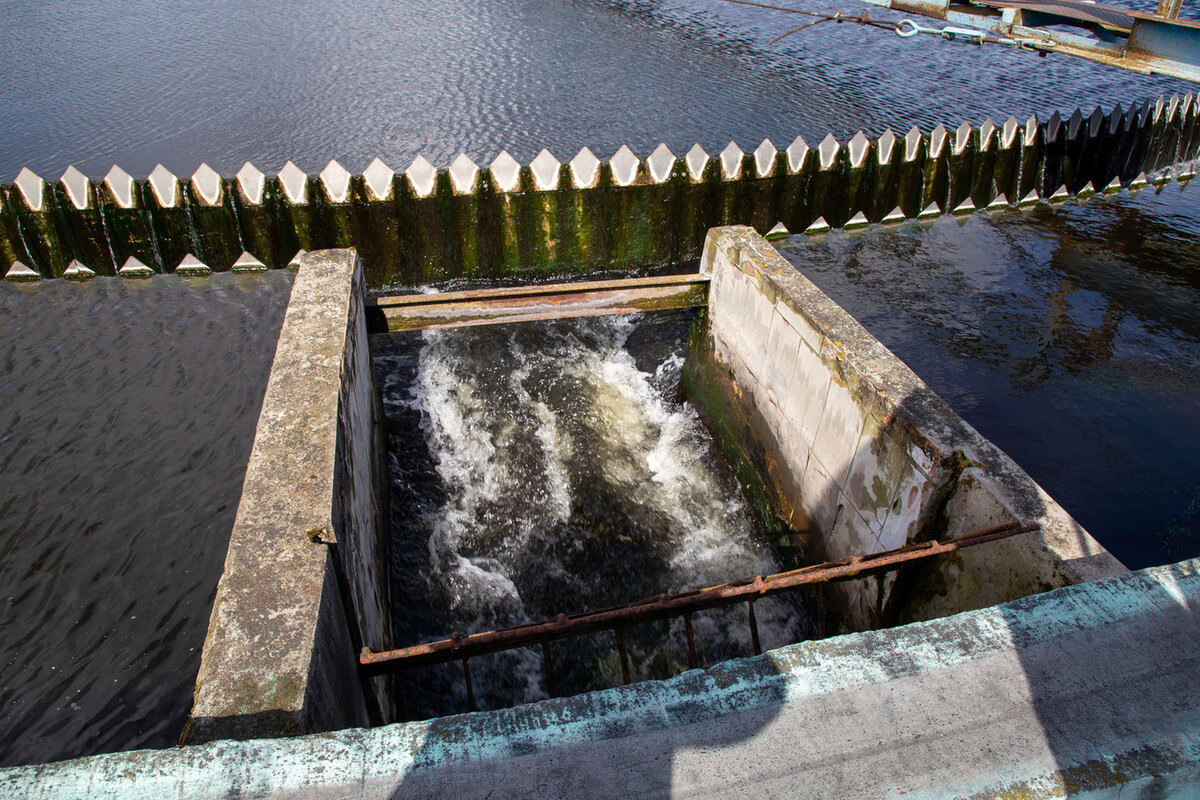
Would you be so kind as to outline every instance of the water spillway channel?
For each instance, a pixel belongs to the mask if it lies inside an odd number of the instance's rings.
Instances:
[[[681,311],[378,335],[371,341],[376,379],[382,395],[390,448],[393,619],[397,646],[522,624],[789,568],[798,557],[785,535],[772,537],[744,497],[731,468],[723,462],[694,409],[680,394],[680,375],[693,312]],[[620,684],[621,674],[611,632],[552,644],[548,671],[539,650],[523,649],[471,659],[474,698],[481,708],[495,708]],[[632,626],[625,634],[634,680],[667,677],[688,668],[683,620]],[[404,717],[425,718],[467,710],[468,700],[460,665],[450,664],[405,671]],[[751,653],[745,606],[697,613],[692,623],[702,664]],[[755,610],[763,647],[779,646],[811,635],[810,615],[799,597],[762,599]]]

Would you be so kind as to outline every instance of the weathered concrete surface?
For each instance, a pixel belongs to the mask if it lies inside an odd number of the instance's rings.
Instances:
[[[194,707],[182,739],[187,742],[297,734],[363,724],[369,719],[364,690],[358,679],[355,656],[363,638],[386,645],[386,572],[380,581],[373,541],[380,533],[372,463],[374,409],[362,308],[362,272],[352,250],[307,253],[302,259],[277,346],[223,572],[214,602],[197,681]],[[351,581],[339,581],[338,561]]]
[[[1040,591],[1122,573],[1125,568],[999,449],[974,430],[901,361],[749,227],[727,227],[710,230],[700,269],[712,276],[705,334],[693,337],[687,374],[689,390],[718,422],[738,429],[731,438],[740,439],[762,481],[770,487],[777,512],[796,529],[809,531],[811,557],[837,559],[892,549],[926,539],[953,537],[1015,521],[1040,523],[1042,532],[962,552],[933,565],[833,587],[840,597],[841,620],[855,630],[984,607]]]
[[[147,180],[136,181],[117,167],[103,181],[93,181],[73,168],[51,182],[23,168],[12,184],[0,184],[0,272],[19,260],[42,278],[59,277],[73,260],[102,275],[113,275],[129,256],[163,273],[187,259],[223,272],[246,256],[271,268],[286,268],[301,251],[354,246],[365,256],[371,289],[464,277],[644,269],[687,262],[698,256],[707,229],[718,224],[751,224],[764,233],[778,225],[799,232],[814,224],[840,226],[972,211],[985,206],[1090,197],[1098,191],[1145,185],[1146,177],[1190,179],[1200,150],[1200,106],[1188,95],[1083,114],[978,125],[936,126],[927,134],[914,127],[899,137],[889,130],[870,140],[861,131],[843,143],[828,134],[813,148],[799,136],[781,150],[765,140],[750,154],[733,143],[711,156],[697,145],[679,158],[663,144],[643,159],[624,146],[603,162],[586,147],[565,165],[545,151],[524,167],[505,152],[489,165],[477,165],[462,153],[442,171],[419,156],[400,174],[378,159],[355,177],[334,160],[318,175],[306,175],[290,162],[270,177],[249,163],[226,179],[203,163],[192,176],[176,176],[159,165]]]
[[[502,711],[275,741],[220,742],[168,751],[145,751],[0,771],[0,796],[47,800],[67,798],[264,798],[547,797],[665,797],[914,798],[1146,798],[1183,800],[1200,794],[1200,559],[1053,591],[999,606],[897,628],[799,644],[678,677]]]
[[[356,653],[364,646],[376,651],[389,649],[392,645],[390,607],[390,533],[386,518],[388,485],[381,399],[374,386],[369,341],[364,310],[365,290],[360,262],[355,259],[340,377],[332,516],[337,542],[331,548],[355,623],[350,632]],[[371,712],[376,723],[393,720],[394,700],[391,677],[371,678]],[[338,257],[345,259],[347,251],[341,251]]]

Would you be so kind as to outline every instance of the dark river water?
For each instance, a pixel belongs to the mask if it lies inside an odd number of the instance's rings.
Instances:
[[[981,432],[1001,447],[1126,565],[1133,569],[1200,556],[1200,192],[1170,184],[1158,195],[1152,190],[1060,208],[973,216],[961,224],[953,219],[854,236],[836,232],[815,246],[794,242],[782,248],[789,259],[883,342]]]
[[[83,286],[60,280],[27,289],[0,282],[0,596],[0,766],[54,760],[112,750],[174,744],[187,714],[212,600],[224,560],[261,401],[291,283],[290,272],[248,277],[226,275],[188,283],[170,276],[141,281],[101,277]]]
[[[147,175],[157,162],[188,175],[202,160],[229,175],[247,159],[271,173],[290,159],[312,173],[334,157],[356,172],[377,155],[399,170],[419,152],[443,167],[460,151],[489,162],[503,147],[524,161],[546,146],[564,161],[585,145],[605,159],[624,143],[646,156],[660,140],[680,154],[695,142],[716,153],[732,138],[749,150],[766,137],[786,145],[799,133],[809,138],[896,129],[981,119],[1123,104],[1189,88],[1182,82],[1141,76],[1064,57],[1041,58],[995,46],[956,45],[925,36],[910,40],[853,25],[823,25],[771,45],[768,40],[798,24],[797,17],[706,0],[288,0],[127,0],[123,2],[8,0],[0,4],[0,29],[5,30],[0,86],[0,180],[10,180],[23,165],[55,178],[70,164],[99,177],[115,162],[136,175]],[[851,0],[788,0],[804,8],[901,17]],[[1130,7],[1154,9],[1155,0],[1131,0]]]
[[[1188,89],[1188,85],[1071,60],[898,37],[849,25],[825,25],[771,45],[795,18],[707,0],[356,0],[181,0],[177,2],[0,0],[0,180],[11,180],[23,165],[54,179],[71,163],[97,178],[114,162],[141,176],[159,162],[184,175],[204,160],[227,175],[249,160],[271,173],[289,159],[314,172],[334,157],[356,172],[377,155],[399,170],[419,153],[442,166],[461,150],[484,162],[505,148],[524,161],[545,146],[564,160],[586,145],[605,158],[625,143],[644,156],[661,140],[680,153],[696,141],[713,153],[735,138],[741,145],[867,132],[1124,104]],[[54,282],[31,292],[0,286],[0,521],[0,765],[175,742],[186,706],[286,293],[286,274],[244,281],[217,278],[197,289],[157,280],[142,289],[102,278],[85,289]],[[972,421],[1005,448],[1124,560],[1134,566],[1196,554],[1195,259],[1197,208],[1189,193],[1173,200],[1145,194],[1135,200],[908,232],[890,244],[874,236],[870,271],[839,261],[814,267],[813,277],[857,313]],[[806,8],[859,12],[852,0],[813,0]],[[916,275],[907,266],[910,249],[931,266]],[[528,680],[514,688],[533,697],[546,688]]]

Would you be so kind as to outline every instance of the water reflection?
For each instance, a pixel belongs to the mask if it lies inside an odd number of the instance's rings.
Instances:
[[[814,247],[793,243],[783,249],[793,262],[908,364],[980,431],[1001,446],[1120,559],[1133,569],[1200,554],[1200,255],[1200,218],[1197,194],[1170,186],[1159,195],[1151,191],[1076,206],[973,217],[962,223],[945,219],[928,228],[917,225],[854,236],[836,233]]]

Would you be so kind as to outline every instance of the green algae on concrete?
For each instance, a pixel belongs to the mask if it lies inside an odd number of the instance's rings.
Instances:
[[[11,185],[0,185],[0,270],[20,260],[47,277],[56,277],[75,259],[99,274],[110,274],[131,255],[160,271],[168,271],[189,253],[219,272],[228,269],[244,250],[271,268],[284,268],[298,251],[354,246],[363,256],[369,288],[376,290],[459,278],[644,269],[696,259],[709,227],[745,223],[764,233],[779,225],[800,232],[820,217],[836,227],[858,219],[879,223],[897,207],[910,219],[930,208],[945,213],[1052,194],[1062,186],[1072,197],[1115,182],[1127,186],[1138,174],[1169,170],[1200,155],[1200,103],[1161,103],[1063,121],[1056,115],[1044,122],[962,125],[950,132],[940,125],[927,135],[914,128],[900,140],[890,130],[871,140],[860,132],[844,143],[827,136],[815,150],[798,138],[781,153],[769,142],[749,154],[732,145],[716,157],[695,148],[680,159],[663,146],[641,160],[625,147],[605,162],[584,150],[569,163],[543,159],[540,172],[558,177],[539,185],[531,166],[500,159],[482,170],[463,156],[456,162],[471,185],[455,187],[451,168],[439,171],[420,158],[401,176],[380,162],[371,166],[373,190],[333,161],[319,176],[307,176],[289,162],[277,176],[267,176],[249,163],[225,180],[203,164],[190,179],[179,180],[162,168],[155,169],[161,193],[115,169],[104,182],[92,181],[74,169],[49,183],[25,169]]]

